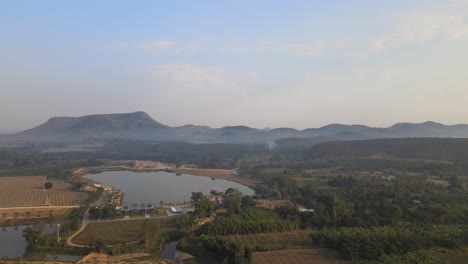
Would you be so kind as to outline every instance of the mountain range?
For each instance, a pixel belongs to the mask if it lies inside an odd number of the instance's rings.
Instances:
[[[430,121],[422,123],[399,123],[387,128],[378,128],[361,125],[330,124],[319,128],[310,128],[299,130],[291,128],[257,129],[245,126],[228,126],[220,128],[211,128],[206,126],[188,125],[173,127],[162,124],[156,121],[144,112],[140,112],[117,114],[101,114],[78,117],[53,117],[43,124],[33,128],[13,134],[3,135],[2,138],[26,141],[77,142],[92,139],[136,139],[161,142],[166,141],[179,141],[195,143],[239,143],[246,144],[267,143],[271,146],[288,147],[300,147],[309,146],[328,141],[355,140],[386,138],[424,137],[468,138],[468,125],[464,124],[454,125],[446,125]]]

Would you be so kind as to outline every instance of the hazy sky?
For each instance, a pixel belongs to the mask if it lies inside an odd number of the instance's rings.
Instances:
[[[449,124],[468,123],[468,1],[383,0],[355,1],[271,0],[201,1],[40,1],[2,0],[0,6],[0,132],[16,131],[38,125],[53,116],[77,116],[98,113],[145,111],[158,121],[170,125],[197,124],[217,127],[242,124],[257,127],[316,127],[331,123],[360,123],[375,126],[387,126],[401,121],[418,122],[432,120]]]

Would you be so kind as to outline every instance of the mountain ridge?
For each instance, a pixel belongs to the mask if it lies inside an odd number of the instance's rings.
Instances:
[[[295,146],[300,146],[303,139],[305,145],[314,144],[328,140],[348,140],[384,138],[419,137],[468,137],[468,124],[447,125],[431,121],[420,123],[397,123],[387,128],[377,127],[372,127],[360,124],[347,125],[334,123],[317,128],[308,128],[301,130],[286,127],[272,128],[267,130],[248,127],[243,125],[227,126],[216,128],[191,124],[173,127],[160,123],[143,111],[138,112],[88,115],[77,117],[53,117],[44,123],[33,128],[15,133],[7,136],[27,140],[53,140],[64,141],[73,140],[77,141],[92,138],[140,139],[156,141],[179,141],[197,143],[243,143],[247,144],[264,143],[273,141],[286,142],[291,139]]]

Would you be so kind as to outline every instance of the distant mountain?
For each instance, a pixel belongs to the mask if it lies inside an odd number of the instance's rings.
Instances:
[[[134,112],[135,113],[89,115],[80,117],[53,117],[43,124],[34,128],[14,134],[0,136],[0,140],[50,141],[74,142],[92,139],[98,141],[104,139],[138,139],[152,141],[176,141],[196,143],[230,143],[253,144],[266,144],[281,148],[300,148],[309,147],[322,142],[331,141],[354,140],[386,138],[423,137],[453,137],[468,138],[468,125],[461,124],[450,126],[434,122],[414,123],[399,123],[387,128],[376,128],[360,125],[331,124],[318,128],[309,128],[302,130],[290,128],[257,129],[245,126],[228,126],[220,128],[211,128],[206,126],[188,125],[172,127],[159,123],[144,112]]]
[[[96,131],[119,130],[130,130],[146,128],[156,128],[165,127],[165,126],[157,122],[144,112],[133,112],[135,113],[115,114],[107,114],[89,115],[81,117],[54,117],[50,119],[45,123],[39,126],[19,133],[20,134],[56,134],[72,132],[73,133],[78,133],[82,131],[88,131],[92,130]]]
[[[133,112],[135,113],[111,114],[104,114],[90,115],[79,117],[53,117],[43,124],[31,129],[17,133],[20,138],[43,139],[62,139],[64,140],[72,138],[81,139],[97,137],[132,137],[145,135],[145,137],[158,130],[167,130],[171,128],[161,124],[154,120],[144,112]]]
[[[464,162],[468,162],[468,139],[440,138],[393,138],[391,139],[378,139],[350,141],[342,141],[328,142],[317,144],[309,150],[309,154],[314,158],[319,159],[339,159],[348,158],[352,159],[361,158],[411,159],[432,160],[438,160]]]

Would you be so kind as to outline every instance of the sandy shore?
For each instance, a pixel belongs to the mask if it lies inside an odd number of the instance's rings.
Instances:
[[[200,176],[209,177],[217,179],[223,179],[229,181],[235,182],[249,187],[253,187],[256,183],[254,180],[240,177],[232,172],[231,170],[217,169],[205,169],[189,167],[182,167],[180,168],[175,170],[177,173],[188,174],[196,176]]]

